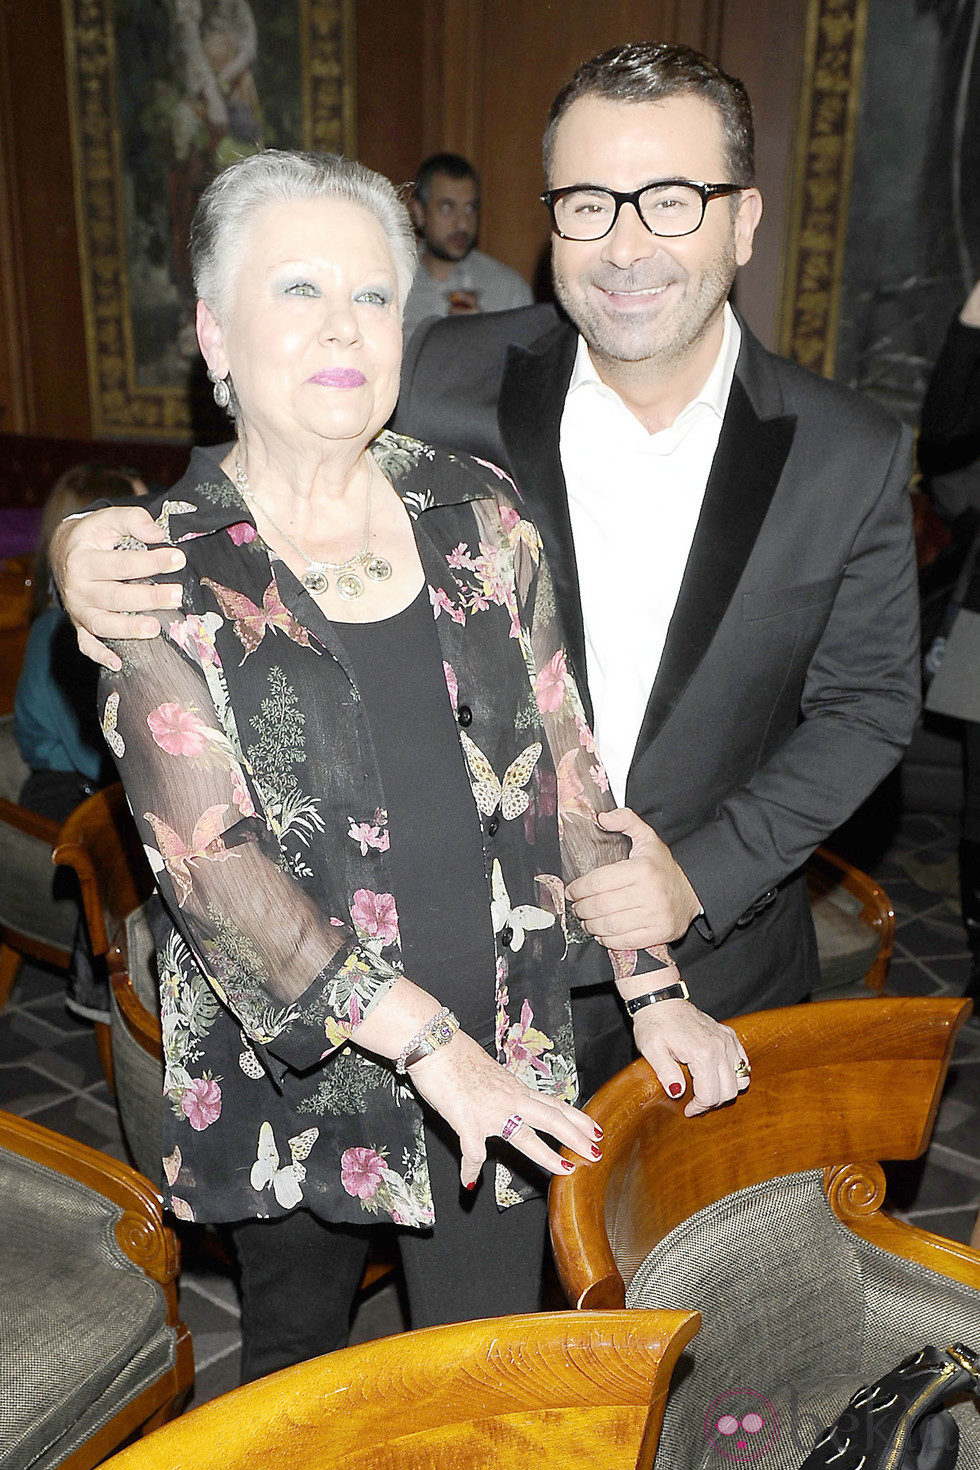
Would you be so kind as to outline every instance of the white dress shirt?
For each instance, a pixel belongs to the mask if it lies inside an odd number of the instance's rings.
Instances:
[[[726,303],[721,351],[702,389],[667,429],[650,433],[598,375],[581,336],[560,426],[560,454],[566,483],[584,619],[588,681],[594,709],[594,731],[613,794],[620,805],[625,801],[626,781],[647,702],[657,672],[697,524],[738,357],[741,334],[732,310]]]

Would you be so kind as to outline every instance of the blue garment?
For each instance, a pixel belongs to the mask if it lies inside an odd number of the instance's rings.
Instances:
[[[15,698],[15,737],[23,759],[33,769],[75,773],[100,786],[112,779],[112,770],[97,715],[98,666],[79,653],[73,628],[66,614],[56,606],[44,610],[32,624]]]

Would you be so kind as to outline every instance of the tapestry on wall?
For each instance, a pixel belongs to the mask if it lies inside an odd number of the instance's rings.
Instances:
[[[781,350],[806,365],[867,392],[911,423],[916,422],[929,373],[949,323],[980,274],[980,0],[809,0],[798,154],[782,317]]]
[[[63,0],[73,132],[73,151],[93,425],[96,437],[187,439],[215,437],[216,420],[194,334],[194,300],[186,249],[191,213],[204,186],[225,163],[264,147],[299,147],[354,153],[353,0],[131,0]]]

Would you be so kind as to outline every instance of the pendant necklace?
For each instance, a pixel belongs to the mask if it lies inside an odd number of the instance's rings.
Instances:
[[[260,510],[272,527],[307,564],[307,569],[300,580],[304,588],[314,596],[327,591],[330,584],[328,573],[335,575],[335,585],[338,596],[347,601],[358,599],[366,589],[361,572],[371,581],[380,583],[388,580],[392,574],[391,564],[386,558],[369,553],[372,484],[375,467],[373,457],[369,457],[369,475],[366,496],[365,524],[361,549],[356,554],[342,562],[336,563],[311,558],[273,519],[251,490],[240,456],[236,451],[235,464],[236,486],[244,499]]]

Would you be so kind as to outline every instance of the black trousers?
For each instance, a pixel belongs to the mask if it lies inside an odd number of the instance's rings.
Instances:
[[[436,1218],[434,1230],[404,1230],[397,1233],[413,1328],[539,1309],[547,1221],[546,1200],[535,1198],[500,1212],[494,1199],[493,1160],[486,1165],[477,1189],[468,1193],[459,1184],[459,1146],[447,1129],[426,1127],[426,1143]],[[352,1306],[375,1227],[327,1224],[302,1208],[280,1219],[244,1221],[230,1229],[240,1269],[242,1318],[242,1383],[346,1345]],[[508,1166],[517,1160],[507,1149]]]

